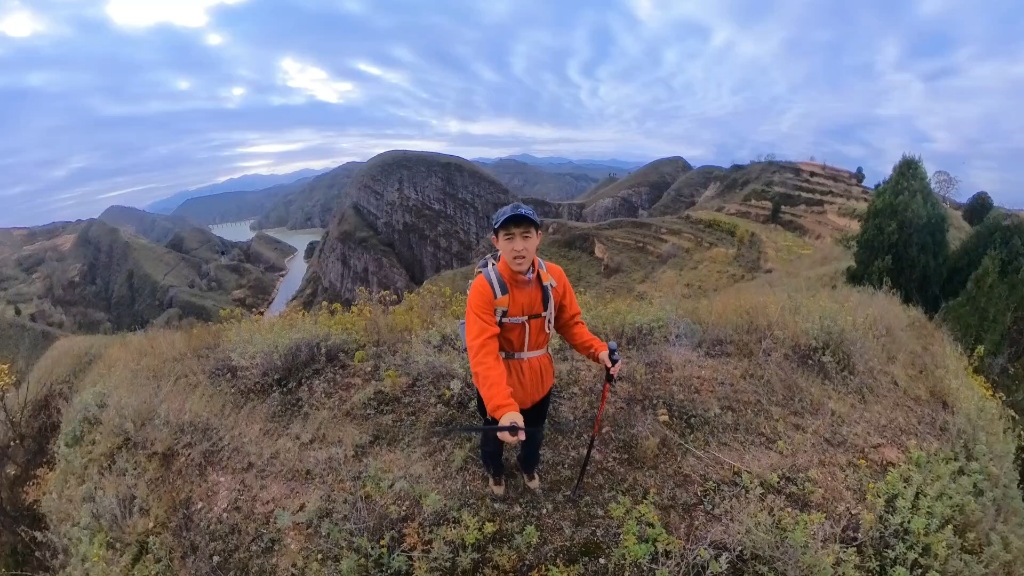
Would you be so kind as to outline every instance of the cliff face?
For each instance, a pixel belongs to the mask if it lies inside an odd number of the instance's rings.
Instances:
[[[562,202],[554,202],[538,198],[528,197],[522,199],[522,202],[534,208],[534,209],[542,219],[560,219],[574,221],[581,221],[583,218],[583,212],[586,205],[582,202],[574,202],[570,201]]]
[[[372,158],[353,179],[326,235],[313,256],[297,298],[307,307],[326,301],[352,304],[359,286],[366,287],[372,291],[389,290],[399,294],[421,284],[436,273],[470,264],[476,247],[490,234],[490,218],[499,207],[514,201],[513,195],[497,180],[472,163],[459,157],[429,152],[389,151]]]
[[[634,218],[641,217],[657,203],[671,186],[682,176],[692,170],[692,166],[682,157],[670,157],[657,160],[646,165],[622,179],[603,188],[594,190],[582,199],[586,204],[583,214],[583,220],[590,222],[599,222],[616,218]]]

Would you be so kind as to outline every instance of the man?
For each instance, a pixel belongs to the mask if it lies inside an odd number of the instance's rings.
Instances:
[[[466,310],[465,333],[470,365],[477,392],[477,408],[486,426],[516,426],[538,430],[520,431],[514,435],[507,432],[484,432],[481,437],[481,456],[492,493],[501,496],[504,492],[503,443],[514,445],[522,441],[517,459],[526,484],[531,490],[539,488],[537,469],[554,376],[553,361],[548,349],[552,329],[562,336],[576,351],[617,374],[621,367],[621,361],[612,367],[607,344],[591,333],[581,318],[581,311],[571,285],[562,268],[549,262],[543,262],[535,256],[542,236],[540,219],[532,208],[517,202],[501,208],[493,217],[491,240],[498,252],[498,261],[482,269],[470,286]],[[495,300],[500,283],[494,273],[499,274],[508,292],[507,297]]]

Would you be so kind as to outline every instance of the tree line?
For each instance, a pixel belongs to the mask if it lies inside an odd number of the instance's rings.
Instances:
[[[853,284],[893,290],[905,304],[919,307],[932,318],[945,325],[971,358],[976,370],[987,378],[1017,414],[1024,415],[1024,220],[1018,215],[995,207],[990,195],[985,192],[977,192],[962,207],[962,216],[973,229],[968,237],[956,246],[951,246],[948,235],[950,220],[945,206],[958,182],[945,177],[929,179],[921,158],[905,154],[895,165],[890,175],[876,188],[855,241],[854,262],[846,271],[847,280]]]

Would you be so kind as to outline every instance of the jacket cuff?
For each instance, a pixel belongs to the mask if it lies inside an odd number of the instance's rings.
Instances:
[[[512,412],[520,412],[520,408],[515,402],[510,399],[509,401],[498,404],[493,407],[488,409],[489,415],[496,420],[500,420],[505,414]]]

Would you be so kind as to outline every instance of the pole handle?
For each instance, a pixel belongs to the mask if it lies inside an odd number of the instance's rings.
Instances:
[[[621,359],[618,349],[618,346],[616,342],[608,342],[609,354],[609,359],[613,367],[619,363]],[[607,367],[605,368],[606,374],[606,382],[613,383],[615,378],[611,373],[611,369]]]

